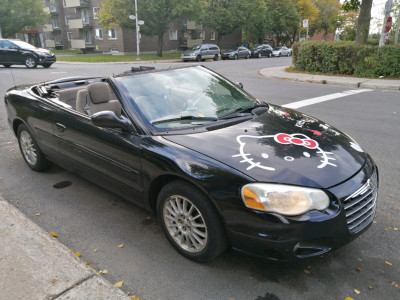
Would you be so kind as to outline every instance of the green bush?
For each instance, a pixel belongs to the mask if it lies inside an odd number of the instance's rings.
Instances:
[[[293,44],[293,60],[295,68],[300,71],[305,71],[315,73],[339,74],[352,75],[363,77],[377,77],[381,76],[395,78],[400,78],[400,46],[387,45],[382,48],[370,45],[359,45],[353,42],[332,42],[307,41]]]

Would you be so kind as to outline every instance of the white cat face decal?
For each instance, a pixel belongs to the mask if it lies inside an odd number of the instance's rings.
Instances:
[[[297,134],[292,134],[278,133],[278,134],[266,136],[259,136],[241,135],[236,138],[240,146],[239,150],[239,154],[234,155],[231,157],[240,157],[244,159],[239,162],[248,164],[247,170],[257,167],[258,168],[267,170],[271,171],[275,171],[275,168],[268,166],[268,159],[269,155],[266,153],[261,153],[262,160],[256,157],[256,156],[246,151],[246,142],[243,140],[248,138],[254,140],[270,138],[274,138],[275,142],[280,144],[285,145],[291,144],[303,147],[305,148],[303,154],[304,157],[309,158],[311,157],[310,153],[306,150],[314,150],[321,158],[320,163],[316,168],[323,168],[328,165],[335,167],[338,167],[329,160],[337,160],[334,158],[327,155],[334,155],[330,152],[326,152],[322,150],[319,146],[318,142],[314,140],[303,134],[295,133]],[[289,162],[296,160],[292,156],[287,156],[283,159]]]

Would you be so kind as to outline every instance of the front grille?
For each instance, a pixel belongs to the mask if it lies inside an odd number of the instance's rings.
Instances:
[[[377,190],[377,176],[376,171],[371,178],[367,180],[365,184],[355,192],[344,200],[344,206],[348,228],[351,233],[357,233],[371,223],[374,217],[376,208]]]

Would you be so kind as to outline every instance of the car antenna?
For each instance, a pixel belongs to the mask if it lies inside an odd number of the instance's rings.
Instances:
[[[12,69],[10,68],[11,75],[14,83],[14,87],[16,87],[15,79],[14,78]]]

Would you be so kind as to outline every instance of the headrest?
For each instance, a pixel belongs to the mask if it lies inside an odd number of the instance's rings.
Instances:
[[[103,103],[109,101],[111,97],[111,92],[108,83],[102,82],[94,82],[96,83],[91,83],[87,88],[89,94],[92,102],[97,104],[99,103]]]

